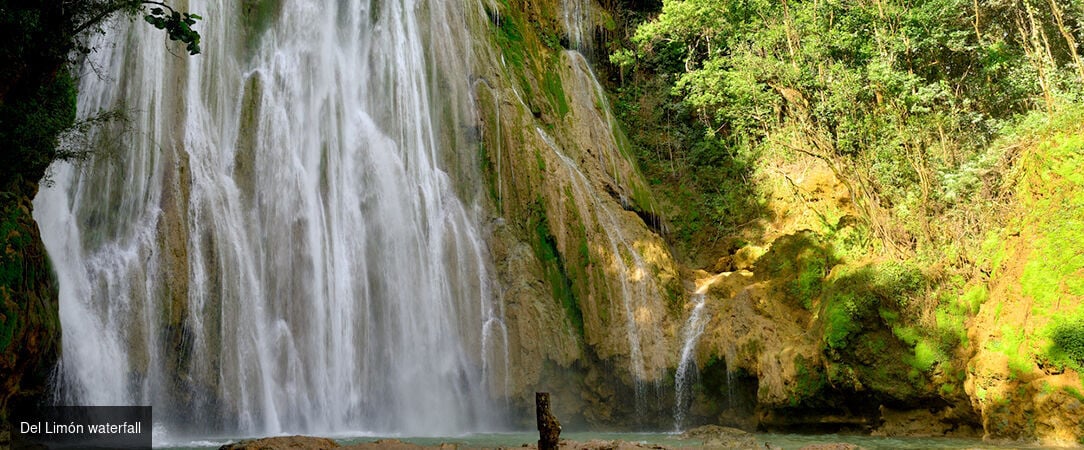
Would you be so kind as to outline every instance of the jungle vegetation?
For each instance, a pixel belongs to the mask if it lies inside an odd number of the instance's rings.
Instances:
[[[1084,185],[1077,169],[1083,154],[1080,123],[1084,109],[1084,2],[1077,0],[787,0],[664,0],[660,2],[618,2],[616,33],[605,45],[615,106],[637,149],[641,169],[670,208],[665,215],[673,222],[673,244],[694,267],[707,265],[720,254],[757,241],[757,224],[769,219],[766,203],[772,187],[766,184],[780,166],[797,161],[825,163],[848,188],[856,215],[825,216],[823,226],[782,258],[773,258],[771,270],[787,278],[788,296],[820,316],[822,337],[828,359],[844,365],[854,362],[854,352],[883,330],[911,351],[907,359],[914,380],[941,364],[945,392],[958,390],[964,362],[951,362],[958,349],[968,345],[967,327],[1001,274],[1024,272],[1019,283],[1037,316],[1057,316],[1038,339],[1027,339],[1021,330],[1006,330],[1003,350],[1019,366],[1084,367],[1084,310],[1078,306],[1084,291],[1083,225]],[[1016,272],[1007,269],[1008,237],[1022,234],[1034,238],[1030,256]]]

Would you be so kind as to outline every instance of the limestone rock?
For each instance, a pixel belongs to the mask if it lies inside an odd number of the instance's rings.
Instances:
[[[829,443],[827,444],[817,444],[807,445],[800,448],[800,450],[858,450],[862,448],[858,445],[846,443]]]
[[[221,446],[218,450],[323,450],[336,448],[340,448],[340,445],[334,441],[326,438],[303,436],[283,436],[281,437],[276,437],[241,441],[236,443]]]
[[[749,449],[756,448],[760,448],[754,436],[750,433],[739,429],[714,425],[706,425],[704,426],[688,430],[681,435],[679,439],[688,440],[693,440],[702,442],[704,448]]]
[[[752,268],[759,258],[767,252],[763,247],[751,245],[739,249],[733,256],[731,261],[735,270],[744,270]]]

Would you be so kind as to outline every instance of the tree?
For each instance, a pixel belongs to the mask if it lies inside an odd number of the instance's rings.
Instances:
[[[170,39],[184,43],[189,54],[194,55],[200,53],[200,34],[191,28],[199,20],[203,18],[199,15],[177,11],[167,4],[159,1],[135,0],[114,0],[104,2],[94,7],[81,9],[77,16],[72,18],[82,21],[74,26],[73,35],[78,36],[87,31],[99,27],[104,20],[115,14],[123,12],[133,15],[145,10],[144,19],[155,27],[166,31]]]
[[[920,242],[937,238],[926,218],[933,212],[950,206],[960,198],[938,193],[938,180],[965,168],[1007,120],[1040,104],[1051,110],[1057,98],[1079,95],[1084,69],[1080,68],[1078,3],[1065,0],[1020,0],[1009,2],[977,2],[970,0],[875,1],[871,2],[732,0],[664,0],[661,14],[640,26],[632,40],[642,61],[653,61],[663,52],[679,51],[684,64],[650,68],[671,77],[675,96],[695,110],[709,137],[724,142],[723,150],[738,148],[768,149],[781,147],[825,160],[851,188],[854,203],[875,233],[890,247],[906,252]]]
[[[166,32],[170,39],[185,44],[187,52],[193,55],[200,53],[200,34],[191,27],[202,18],[195,14],[177,11],[163,2],[138,0],[0,0],[0,140],[7,146],[0,167],[0,191],[19,191],[27,188],[34,189],[53,160],[66,156],[55,148],[59,134],[73,125],[75,118],[75,83],[68,71],[70,64],[93,50],[87,47],[87,34],[101,31],[106,20],[118,14],[133,16],[142,14],[145,21]]]

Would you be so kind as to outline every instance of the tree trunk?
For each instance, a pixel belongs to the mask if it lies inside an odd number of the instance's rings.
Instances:
[[[560,423],[550,410],[550,394],[545,392],[536,392],[536,406],[537,426],[539,433],[538,450],[557,450],[561,428]]]

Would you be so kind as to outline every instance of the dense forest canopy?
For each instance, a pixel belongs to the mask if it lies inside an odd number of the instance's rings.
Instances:
[[[671,206],[668,216],[676,223],[675,245],[696,265],[710,265],[714,259],[696,256],[732,251],[749,243],[770,246],[783,260],[765,264],[786,286],[785,293],[818,318],[825,360],[823,381],[840,389],[858,378],[857,390],[882,383],[860,348],[882,341],[879,330],[887,330],[910,351],[902,357],[910,367],[897,376],[942,383],[939,396],[952,402],[959,379],[976,364],[960,352],[975,343],[968,327],[989,326],[996,329],[982,349],[1007,356],[1010,381],[1039,369],[1055,373],[1065,367],[1084,368],[1084,310],[1078,307],[1081,235],[1084,225],[1078,218],[1084,201],[1078,176],[1070,175],[1080,159],[1078,132],[1084,88],[1081,40],[1084,35],[1084,3],[1076,0],[765,1],[664,0],[655,12],[633,6],[624,12],[625,34],[609,47],[618,111],[639,146],[643,171]],[[783,191],[800,191],[784,167],[810,165],[823,162],[847,188],[855,214],[820,210],[822,224],[801,237],[806,243],[776,240],[757,225],[774,220],[771,202],[779,199],[778,178],[787,179]],[[1025,310],[1023,322],[1006,321],[1001,308]],[[809,199],[798,198],[789,206],[807,209]],[[892,373],[890,361],[874,364]],[[893,391],[891,382],[873,390]],[[992,312],[979,309],[989,298]]]
[[[979,174],[994,161],[986,151],[992,139],[1016,117],[1033,110],[1050,112],[1081,99],[1084,70],[1080,56],[1082,2],[1059,0],[987,1],[955,0],[901,1],[759,1],[667,0],[659,13],[634,29],[626,48],[615,51],[609,60],[625,70],[635,68],[669,85],[680,106],[701,128],[686,140],[688,162],[700,168],[722,167],[722,179],[738,180],[752,170],[752,160],[773,148],[784,148],[826,160],[852,185],[856,203],[879,237],[894,251],[910,253],[921,243],[949,237],[930,229],[923,217],[968,205],[980,186]],[[743,207],[742,200],[717,191],[713,221],[725,225],[744,223],[755,208]],[[908,219],[901,222],[890,220],[893,215]]]

